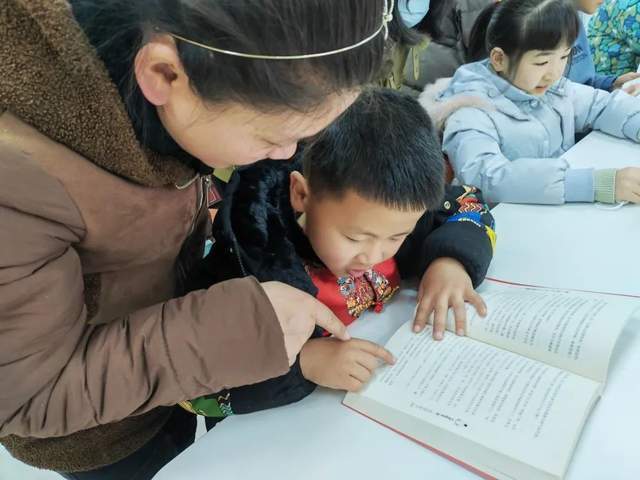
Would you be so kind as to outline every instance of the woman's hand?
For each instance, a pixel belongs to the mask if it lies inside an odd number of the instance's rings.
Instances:
[[[273,307],[283,332],[285,346],[290,366],[294,363],[298,354],[313,332],[316,324],[341,340],[348,340],[350,337],[343,323],[324,305],[312,296],[300,290],[280,282],[270,281],[261,284]]]

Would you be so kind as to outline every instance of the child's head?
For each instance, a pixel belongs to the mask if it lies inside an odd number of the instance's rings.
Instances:
[[[572,48],[579,31],[579,21],[573,0],[504,0],[486,7],[476,21],[471,33],[469,55],[471,60],[477,60],[488,57],[494,70],[522,90],[533,95],[543,95],[549,87],[562,77],[571,55]]]
[[[365,92],[334,124],[326,130],[306,149],[303,159],[303,175],[295,171],[291,176],[290,196],[293,209],[305,213],[304,228],[315,252],[333,274],[340,276],[350,273],[356,275],[393,256],[425,211],[436,208],[441,201],[444,187],[444,161],[439,144],[434,135],[429,117],[419,104],[412,98],[390,90],[371,90]]]
[[[125,70],[130,73],[124,81],[130,87],[125,99],[128,109],[143,133],[157,113],[166,130],[182,148],[212,167],[248,164],[263,158],[286,159],[295,153],[297,140],[316,134],[353,102],[362,86],[376,79],[383,64],[387,16],[383,12],[392,5],[390,0],[269,0],[254,1],[166,0],[75,0],[73,6],[90,36],[98,41],[98,51],[112,71]],[[360,45],[332,55],[290,60],[249,58],[223,52],[272,57],[323,53],[355,45]],[[401,28],[397,21],[388,26],[392,35]]]

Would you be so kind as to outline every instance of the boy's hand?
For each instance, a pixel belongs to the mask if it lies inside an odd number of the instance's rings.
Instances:
[[[640,203],[640,168],[636,167],[628,167],[626,168],[620,169],[616,172],[615,187],[615,198],[617,202],[625,201],[635,203]]]
[[[308,341],[304,346],[300,354],[300,367],[305,378],[317,384],[334,389],[345,390],[352,392],[359,391],[371,377],[375,369],[379,367],[382,361],[392,365],[395,361],[393,355],[387,350],[377,344],[361,339],[353,339],[346,341],[330,338],[316,338]]]
[[[433,329],[433,339],[438,340],[442,339],[446,324],[447,314],[449,307],[453,308],[455,319],[455,330],[458,335],[464,335],[466,330],[466,314],[465,301],[472,304],[481,316],[486,316],[486,306],[482,298],[474,289],[470,278],[462,264],[453,258],[444,257],[434,260],[424,274],[419,287],[418,296],[418,303],[414,325],[414,331],[419,332],[423,330],[431,314],[434,314]]]

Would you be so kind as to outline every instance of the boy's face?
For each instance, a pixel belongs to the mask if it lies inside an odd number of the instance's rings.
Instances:
[[[327,268],[338,277],[349,274],[359,276],[377,264],[393,257],[425,211],[400,211],[369,200],[352,191],[348,191],[341,199],[330,195],[314,196],[301,173],[295,172],[291,176],[291,202],[294,209],[305,214],[303,228],[315,252]]]

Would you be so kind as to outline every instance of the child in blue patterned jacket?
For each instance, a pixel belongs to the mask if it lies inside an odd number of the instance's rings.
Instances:
[[[566,202],[607,202],[626,201],[640,203],[640,168],[608,169],[572,169],[562,155],[575,144],[575,134],[593,129],[636,142],[640,141],[640,100],[620,90],[610,93],[572,82],[563,78],[580,26],[573,0],[505,0],[485,8],[472,30],[471,46],[476,58],[490,58],[460,67],[437,103],[455,104],[455,111],[448,117],[444,128],[443,145],[458,179],[464,183],[473,184],[482,189],[488,201],[522,203],[559,204]]]
[[[640,0],[605,0],[598,10],[591,18],[589,25],[588,39],[591,45],[595,68],[598,73],[604,75],[619,75],[636,70],[640,62]]]
[[[640,91],[640,85],[625,86],[626,83],[640,77],[640,73],[635,72],[635,67],[624,69],[614,74],[609,72],[601,73],[597,72],[594,63],[585,28],[580,20],[577,39],[573,47],[572,59],[567,76],[571,81],[588,85],[608,91],[612,91],[619,88],[624,88],[627,93],[633,94]],[[589,15],[593,15],[604,0],[575,0],[575,4],[578,11]],[[597,17],[602,16],[598,12]]]

